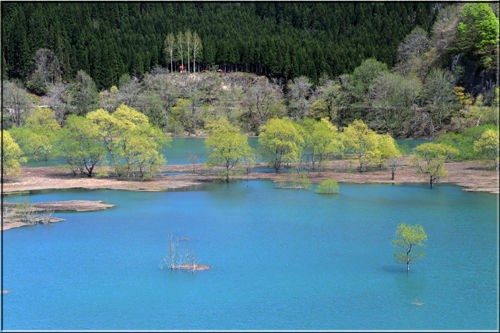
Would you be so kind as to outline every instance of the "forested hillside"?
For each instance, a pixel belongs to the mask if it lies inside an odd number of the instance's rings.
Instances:
[[[391,66],[395,63],[398,44],[417,25],[429,31],[442,4],[419,2],[291,2],[218,3],[204,2],[25,2],[10,3],[2,2],[2,56],[4,78],[27,80],[33,66],[36,51],[41,48],[51,49],[60,61],[63,78],[67,80],[74,78],[78,70],[83,70],[93,78],[100,90],[118,84],[119,76],[127,72],[132,76],[149,72],[155,65],[170,66],[170,59],[164,52],[166,36],[171,32],[174,36],[189,31],[198,33],[202,44],[198,61],[201,69],[218,67],[226,71],[245,71],[288,79],[303,75],[316,82],[322,74],[333,76],[350,72],[366,58],[372,57]],[[175,69],[182,63],[175,51]]]
[[[398,138],[435,138],[446,132],[464,133],[476,139],[484,129],[467,132],[471,127],[498,126],[498,3],[454,3],[427,5],[412,3],[228,3],[47,3],[45,8],[38,3],[2,3],[4,29],[3,60],[7,63],[2,84],[2,127],[13,131],[14,139],[28,141],[25,134],[36,131],[30,126],[36,123],[41,109],[50,109],[50,117],[63,127],[71,116],[83,117],[99,108],[111,113],[124,105],[145,115],[150,123],[164,132],[176,135],[204,135],[208,123],[223,117],[246,132],[258,135],[263,125],[271,119],[287,117],[295,121],[327,119],[341,130],[356,120],[361,120],[377,133],[387,133]],[[171,12],[176,13],[177,20],[154,20]],[[281,71],[292,63],[296,60],[297,71]],[[457,139],[449,136],[442,139],[452,141]],[[409,29],[401,38],[394,37]],[[150,28],[152,33],[140,33]]]

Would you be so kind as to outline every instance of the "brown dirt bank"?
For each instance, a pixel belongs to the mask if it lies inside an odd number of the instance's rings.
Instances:
[[[208,168],[200,163],[195,165],[178,165],[166,166],[162,167],[162,172],[187,172],[180,174],[158,176],[152,180],[143,181],[135,180],[119,180],[111,178],[99,178],[77,177],[71,176],[55,167],[31,167],[23,168],[21,177],[7,181],[3,185],[4,194],[37,190],[58,189],[107,189],[141,191],[161,191],[191,187],[215,180],[218,169],[214,168]],[[355,183],[423,183],[427,182],[426,178],[417,175],[416,170],[405,162],[396,172],[395,178],[392,182],[389,170],[378,170],[359,173],[355,170],[357,162],[346,160],[338,160],[324,163],[324,170],[320,172],[309,172],[310,180],[315,183],[333,176],[338,182]],[[479,191],[499,194],[499,172],[488,167],[487,163],[474,161],[447,163],[448,176],[441,179],[441,183],[451,183],[463,186],[465,191]],[[286,180],[291,173],[276,173],[251,172],[247,175],[242,171],[239,176],[234,176],[233,179],[255,179]]]

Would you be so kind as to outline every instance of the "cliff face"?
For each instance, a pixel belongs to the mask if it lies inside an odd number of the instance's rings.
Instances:
[[[463,86],[466,90],[471,92],[473,96],[477,96],[478,94],[483,93],[489,90],[494,86],[498,85],[498,72],[495,70],[486,70],[482,67],[477,59],[461,57],[460,56],[456,64],[463,68],[463,73],[459,85]]]

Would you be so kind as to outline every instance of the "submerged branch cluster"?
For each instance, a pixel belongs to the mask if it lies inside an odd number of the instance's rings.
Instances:
[[[184,270],[193,272],[197,271],[208,270],[212,267],[207,265],[197,263],[197,256],[186,246],[179,247],[179,242],[186,242],[190,240],[187,238],[183,238],[179,239],[171,234],[169,236],[169,251],[168,256],[163,258],[160,264],[160,269],[168,269],[172,271],[177,270]]]

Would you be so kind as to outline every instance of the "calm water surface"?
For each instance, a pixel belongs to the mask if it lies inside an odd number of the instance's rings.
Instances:
[[[29,197],[31,202],[77,199],[104,200],[117,206],[106,211],[56,214],[68,221],[51,225],[19,228],[3,232],[3,288],[12,291],[3,296],[3,330],[86,330],[157,330],[194,329],[227,330],[256,329],[313,330],[324,329],[385,330],[398,329],[455,330],[498,329],[498,234],[497,195],[463,192],[459,187],[441,184],[432,191],[425,185],[365,185],[341,184],[341,194],[337,196],[322,196],[310,191],[279,190],[267,181],[244,181],[228,184],[214,184],[188,191],[154,193],[119,191],[62,191],[34,194]],[[391,241],[397,223],[421,223],[429,237],[425,258],[413,267],[408,276],[404,266],[394,263]],[[161,258],[167,254],[169,232],[190,239],[187,243],[201,263],[212,265],[213,270],[194,273],[165,271],[159,268]],[[8,201],[23,201],[27,197],[8,197]],[[424,303],[419,307],[411,302]]]

